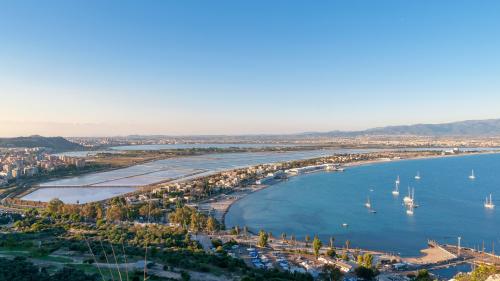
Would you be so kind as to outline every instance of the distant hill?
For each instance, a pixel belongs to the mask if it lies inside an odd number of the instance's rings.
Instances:
[[[62,137],[45,137],[36,135],[34,136],[25,137],[5,138],[0,138],[0,147],[5,147],[9,148],[16,147],[24,147],[29,148],[40,147],[44,147],[49,148],[56,151],[66,151],[82,149],[84,148],[80,145],[69,141]]]
[[[500,136],[500,119],[491,119],[487,120],[472,120],[439,124],[419,124],[411,125],[391,126],[375,128],[359,131],[352,131],[348,132],[340,131],[335,131],[320,133],[305,133],[306,135],[329,136],[351,136],[374,135],[404,135],[427,136]]]

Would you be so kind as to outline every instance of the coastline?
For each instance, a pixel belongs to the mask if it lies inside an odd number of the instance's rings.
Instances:
[[[369,160],[355,161],[343,164],[339,167],[345,168],[354,167],[390,162],[403,161],[423,160],[432,159],[454,157],[461,157],[482,155],[495,154],[499,154],[500,151],[478,151],[476,152],[468,152],[460,154],[446,155],[434,155],[418,156],[406,158],[395,158],[397,159],[384,158]],[[247,196],[255,192],[261,191],[286,180],[276,180],[272,183],[256,187],[252,192],[245,193],[241,193],[242,196],[236,199],[226,203],[226,208],[222,212],[220,223],[226,226],[225,217],[232,205]],[[305,174],[327,172],[331,172],[324,170],[315,170],[317,171],[312,171],[302,174],[296,176],[300,176]]]

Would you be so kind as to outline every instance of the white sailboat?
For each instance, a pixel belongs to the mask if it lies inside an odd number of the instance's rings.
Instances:
[[[474,169],[473,171],[472,169],[471,174],[469,177],[469,179],[474,180],[476,178],[474,173]]]
[[[395,182],[398,186],[400,183],[400,178],[398,174],[396,181]]]
[[[403,201],[405,205],[413,204],[413,198],[412,193],[409,186],[408,187],[408,195],[403,198]]]
[[[368,196],[367,201],[365,204],[366,208],[372,209],[371,208],[371,204],[370,199]]]
[[[399,183],[400,182],[396,181],[395,188],[392,192],[393,195],[398,196],[399,194]]]
[[[417,174],[415,177],[416,180],[420,180],[421,178],[420,174],[418,171]]]
[[[493,203],[492,198],[492,194],[490,194],[488,199],[488,197],[487,196],[484,204],[484,207],[490,209],[492,209],[496,206]]]

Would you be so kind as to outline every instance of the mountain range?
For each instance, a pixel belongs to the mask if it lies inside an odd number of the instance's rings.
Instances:
[[[437,124],[420,124],[380,127],[358,131],[340,131],[320,132],[304,133],[305,135],[314,136],[347,136],[362,136],[385,135],[390,136],[403,135],[426,136],[500,136],[500,119],[490,119],[486,120],[471,120],[456,122]]]

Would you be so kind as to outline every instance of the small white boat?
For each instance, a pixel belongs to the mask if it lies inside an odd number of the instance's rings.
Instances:
[[[476,178],[474,172],[474,170],[472,170],[471,173],[471,175],[469,175],[469,179],[474,180]]]
[[[420,174],[418,171],[417,174],[415,177],[416,180],[420,180],[421,178]]]
[[[346,228],[347,226],[348,228],[348,224],[346,223],[342,223],[342,227]]]
[[[400,183],[400,178],[398,174],[396,181],[395,179],[395,182],[398,186]]]
[[[487,196],[484,204],[484,207],[490,209],[492,209],[496,206],[493,203],[492,198],[492,194],[490,194],[489,199]]]
[[[372,209],[371,208],[369,212],[374,214],[377,213],[376,210]]]
[[[400,182],[396,181],[395,186],[395,188],[392,192],[393,195],[398,196],[399,194],[399,183]]]

